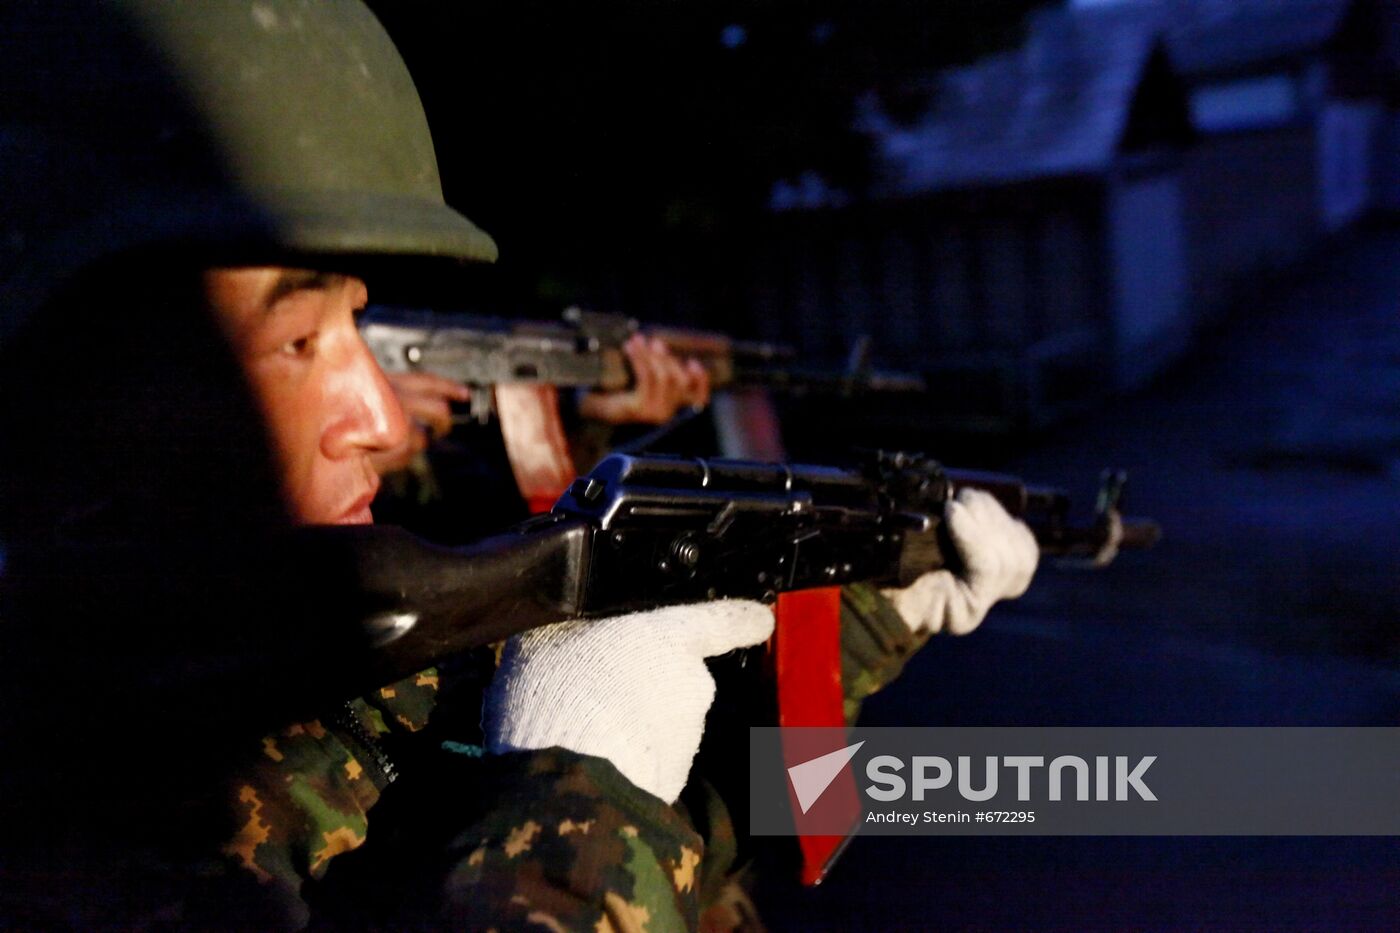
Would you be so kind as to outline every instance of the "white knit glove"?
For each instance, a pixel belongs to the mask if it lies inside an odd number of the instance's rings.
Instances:
[[[999,600],[1020,597],[1028,587],[1036,569],[1039,553],[1033,534],[1024,523],[1011,517],[993,496],[980,490],[963,488],[947,506],[944,518],[964,569],[959,576],[945,569],[926,573],[907,588],[883,590],[913,633],[936,633],[943,631],[958,635],[969,633],[982,622],[992,605]]]
[[[705,719],[716,687],[703,659],[764,641],[773,633],[773,610],[755,601],[723,600],[601,619],[565,622],[510,638],[486,699],[484,718],[488,748],[494,752],[543,749],[556,746],[607,759],[630,781],[670,804],[679,797],[700,744]]]

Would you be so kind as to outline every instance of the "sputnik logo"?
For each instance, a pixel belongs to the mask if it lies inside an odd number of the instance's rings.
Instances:
[[[786,768],[802,814],[806,814],[848,764],[864,743],[863,741]]]

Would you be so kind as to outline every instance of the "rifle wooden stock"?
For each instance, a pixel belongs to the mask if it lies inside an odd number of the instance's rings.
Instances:
[[[581,521],[555,523],[527,534],[507,533],[459,549],[434,546],[398,528],[383,526],[305,529],[299,546],[317,552],[319,561],[350,569],[357,584],[345,592],[324,594],[334,613],[357,619],[359,648],[366,684],[386,684],[458,653],[499,641],[513,634],[581,615],[587,583],[593,529]]]

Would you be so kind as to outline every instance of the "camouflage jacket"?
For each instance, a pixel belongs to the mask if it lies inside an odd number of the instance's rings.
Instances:
[[[705,909],[719,902],[735,860],[735,833],[721,800],[704,785],[687,789],[686,806],[671,807],[631,785],[607,761],[557,749],[501,756],[424,733],[440,685],[435,671],[427,671],[353,702],[335,717],[293,725],[265,738],[228,789],[238,829],[223,848],[225,871],[257,896],[260,928],[430,928],[446,923],[465,928],[525,929],[676,930],[700,928]],[[915,637],[873,587],[849,586],[842,593],[842,649],[848,718],[853,718],[862,700],[892,680],[925,639]],[[421,737],[431,746],[412,756],[399,781],[384,749]],[[369,810],[374,807],[374,831],[369,833]]]
[[[876,587],[865,584],[850,584],[841,589],[841,670],[845,717],[848,724],[855,724],[863,701],[895,680],[902,672],[906,663],[931,637],[928,633],[913,634],[888,599],[884,598]]]

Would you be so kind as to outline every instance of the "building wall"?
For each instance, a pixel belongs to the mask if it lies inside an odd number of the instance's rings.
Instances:
[[[968,192],[835,210],[787,213],[773,217],[753,253],[753,308],[763,338],[796,344],[806,358],[837,365],[860,335],[871,337],[873,362],[882,367],[930,373],[936,386],[968,397],[955,401],[969,411],[994,408],[1009,421],[1043,423],[1101,393],[1112,380],[1105,376],[1110,282],[1104,226],[1104,188],[1100,181],[1050,182],[982,193]]]
[[[1400,112],[1384,109],[1378,119],[1377,132],[1374,140],[1372,205],[1375,209],[1393,213],[1400,212]]]
[[[1205,137],[1186,153],[1182,174],[1192,303],[1199,315],[1210,316],[1241,299],[1260,273],[1281,269],[1306,253],[1323,234],[1319,210],[1317,149],[1314,125],[1308,122],[1278,128]]]
[[[1193,123],[1201,132],[1212,133],[1264,128],[1287,124],[1297,119],[1303,102],[1298,77],[1285,71],[1215,82],[1198,88],[1192,93],[1190,103]]]
[[[1331,232],[1339,229],[1363,214],[1371,205],[1376,176],[1373,164],[1377,151],[1376,138],[1383,125],[1380,103],[1365,101],[1330,101],[1322,110],[1317,123],[1318,173],[1318,208],[1324,228]]]
[[[841,367],[859,337],[869,336],[873,366],[926,374],[944,423],[990,431],[1045,425],[1099,403],[1106,393],[1147,380],[1173,357],[1194,325],[1189,304],[1181,184],[1161,167],[1125,179],[1062,179],[831,209],[794,211],[771,215],[724,255],[681,250],[632,265],[608,291],[609,307],[641,318],[723,328],[741,335],[793,345],[804,366]]]
[[[1175,172],[1121,180],[1112,185],[1108,205],[1109,248],[1114,272],[1112,318],[1115,376],[1120,387],[1140,387],[1178,357],[1188,344],[1194,325],[1190,312],[1180,177]]]

